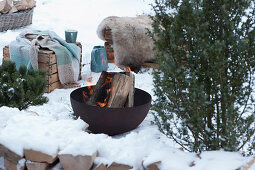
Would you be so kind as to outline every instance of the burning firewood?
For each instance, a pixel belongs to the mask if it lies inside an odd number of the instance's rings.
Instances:
[[[130,70],[129,72],[125,72],[127,73],[125,74],[129,76],[131,80],[130,80],[131,82],[129,90],[128,98],[125,105],[127,107],[133,107],[134,103],[134,95],[135,81],[134,75]]]
[[[106,79],[108,75],[108,73],[104,71],[103,71],[100,76],[100,77],[90,98],[89,99],[87,104],[92,105],[96,105],[97,99],[98,98],[101,93],[102,95],[102,93],[104,89],[103,87],[106,81]]]
[[[115,73],[104,72],[106,71],[102,72],[98,81],[94,89],[90,87],[89,92],[85,92],[84,90],[83,94],[84,102],[89,105],[95,106],[106,107],[114,108],[129,107],[133,107],[134,101],[134,76],[131,72]]]
[[[111,89],[112,89],[111,93],[110,98],[107,104],[107,107],[118,108],[123,107],[126,102],[129,93],[129,89],[131,85],[131,77],[124,74],[118,73],[116,73],[113,78]]]

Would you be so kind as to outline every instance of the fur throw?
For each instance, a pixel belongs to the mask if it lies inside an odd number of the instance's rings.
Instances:
[[[152,30],[152,20],[148,16],[128,17],[119,17],[113,16],[105,18],[98,27],[97,32],[98,37],[106,42],[104,35],[104,30],[110,28],[112,32],[112,37],[115,60],[116,64],[120,67],[126,66],[133,67],[139,67],[146,61],[152,61],[154,56],[153,47],[154,47],[153,40],[146,34],[148,30]]]

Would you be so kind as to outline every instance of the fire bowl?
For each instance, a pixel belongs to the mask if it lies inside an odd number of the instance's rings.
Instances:
[[[126,132],[135,129],[145,118],[150,108],[151,104],[151,95],[143,90],[135,88],[134,101],[134,107],[116,108],[111,108],[95,106],[88,105],[83,102],[83,97],[82,92],[84,91],[88,92],[88,87],[83,87],[75,90],[71,92],[70,97],[71,103],[75,116],[79,117],[87,123],[89,124],[89,130],[94,133],[104,133],[112,136]]]

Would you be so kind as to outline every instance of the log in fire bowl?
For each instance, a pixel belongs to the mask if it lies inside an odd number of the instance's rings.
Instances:
[[[70,94],[71,103],[75,116],[79,117],[87,123],[89,124],[89,130],[94,133],[104,133],[110,135],[115,135],[130,131],[136,128],[145,118],[150,108],[151,102],[151,95],[143,90],[135,88],[134,101],[134,107],[115,108],[111,108],[95,106],[92,106],[84,103],[83,98],[83,94],[84,89],[88,93],[88,87],[83,87],[75,90]]]

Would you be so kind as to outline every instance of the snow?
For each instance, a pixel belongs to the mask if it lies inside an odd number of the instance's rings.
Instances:
[[[192,169],[196,170],[200,169],[213,170],[217,169],[219,166],[220,165],[225,165],[221,167],[221,170],[232,170],[234,169],[244,162],[246,158],[242,157],[241,158],[239,153],[228,152],[220,151],[206,151],[208,152],[203,152],[200,156],[202,159],[197,158],[197,161],[195,161],[196,167],[195,165]]]
[[[48,94],[43,94],[49,98],[49,102],[40,106],[32,106],[24,111],[20,111],[16,108],[0,107],[0,142],[19,155],[23,155],[23,149],[32,149],[53,155],[59,151],[60,154],[85,155],[90,155],[98,151],[99,155],[94,162],[109,164],[113,162],[131,165],[135,169],[142,169],[142,164],[146,166],[157,161],[161,161],[160,168],[163,170],[175,169],[173,170],[199,170],[222,169],[220,170],[236,169],[250,161],[251,157],[242,157],[238,152],[211,151],[201,153],[199,158],[196,153],[192,153],[181,150],[179,146],[161,133],[153,122],[154,118],[150,111],[140,126],[136,129],[130,132],[120,135],[111,137],[104,134],[90,134],[82,130],[86,123],[80,119],[73,119],[73,111],[70,102],[70,94],[74,89],[58,89]],[[78,37],[77,41],[81,42],[83,46],[83,57],[82,80],[79,82],[82,87],[96,83],[100,75],[99,73],[94,73],[90,71],[90,53],[94,45],[103,45],[103,41],[99,40],[96,34],[96,29],[99,24],[104,18],[112,15],[119,16],[134,16],[145,13],[149,13],[151,8],[148,4],[154,0],[101,0],[100,2],[93,0],[38,0],[34,13],[33,24],[29,26],[19,29],[0,33],[0,61],[2,61],[2,51],[3,47],[13,41],[19,33],[27,29],[53,30],[63,38],[65,29],[73,29],[78,30]],[[136,75],[135,87],[142,89],[151,94],[153,99],[156,99],[153,94],[152,69],[144,69]],[[109,64],[109,71],[121,71],[113,64]],[[3,166],[4,162],[2,157],[0,157],[0,168],[4,169]],[[254,165],[251,169],[255,169]]]

